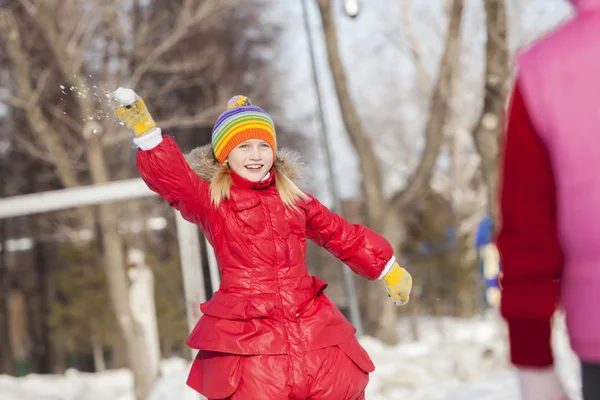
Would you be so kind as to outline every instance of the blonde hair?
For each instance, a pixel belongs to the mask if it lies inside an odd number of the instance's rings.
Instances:
[[[297,210],[297,203],[301,200],[308,200],[309,198],[303,191],[274,164],[272,169],[275,177],[275,185],[281,199],[285,206],[291,209]],[[210,184],[211,198],[214,207],[217,208],[224,199],[229,199],[231,188],[233,181],[227,163],[222,163],[219,169],[212,179]]]

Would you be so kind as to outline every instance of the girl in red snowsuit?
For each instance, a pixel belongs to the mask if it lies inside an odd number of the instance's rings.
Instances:
[[[397,304],[406,304],[412,286],[410,274],[396,264],[391,245],[382,236],[362,225],[353,225],[331,212],[316,199],[300,190],[292,181],[298,176],[294,159],[289,152],[277,149],[274,125],[270,117],[243,96],[234,97],[214,127],[212,145],[199,148],[184,156],[172,138],[163,136],[150,117],[142,100],[136,96],[136,103],[126,107],[116,102],[116,113],[136,134],[135,142],[138,146],[137,165],[142,177],[150,188],[179,210],[185,219],[199,225],[214,249],[222,277],[220,288],[207,303],[200,305],[203,315],[187,340],[188,346],[199,350],[188,377],[188,385],[210,399],[253,400],[264,399],[363,400],[369,373],[375,369],[372,361],[354,337],[355,329],[323,292],[327,285],[318,278],[309,275],[305,261],[306,237],[327,249],[358,274],[368,279],[384,279],[389,294]]]

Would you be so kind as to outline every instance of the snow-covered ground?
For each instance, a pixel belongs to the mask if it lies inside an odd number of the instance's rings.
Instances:
[[[438,320],[422,317],[419,321],[420,341],[411,343],[402,343],[392,348],[384,346],[373,338],[363,338],[362,343],[372,357],[378,369],[374,373],[367,391],[367,398],[373,400],[409,399],[414,400],[460,400],[467,399],[490,400],[514,400],[519,398],[515,373],[508,363],[508,346],[505,324],[496,316],[491,314],[486,317],[467,320],[448,318]],[[571,350],[562,318],[557,318],[553,342],[559,373],[573,400],[579,400],[579,371],[578,362]],[[401,324],[401,331],[407,332],[407,324]]]
[[[418,318],[419,341],[410,341],[409,320],[402,320],[400,327],[401,343],[395,346],[386,346],[371,337],[362,338],[361,342],[371,356],[378,369],[371,375],[371,381],[367,391],[367,400],[394,400],[401,399],[422,400],[459,400],[467,399],[490,400],[513,400],[518,398],[515,374],[507,363],[507,349],[505,327],[495,315],[467,320],[451,318]],[[127,370],[116,370],[92,375],[70,370],[61,376],[32,375],[22,378],[0,376],[0,400],[133,400],[131,373]],[[184,386],[189,364],[181,359],[170,359],[161,362],[162,378],[157,381],[149,400],[195,399],[194,392]],[[554,335],[554,343],[559,371],[574,400],[580,399],[578,382],[579,370],[577,361],[570,349],[561,319]]]

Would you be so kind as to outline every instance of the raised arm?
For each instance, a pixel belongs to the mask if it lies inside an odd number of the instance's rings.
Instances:
[[[170,205],[179,210],[185,219],[206,228],[208,213],[211,209],[209,184],[200,179],[190,168],[180,149],[171,137],[163,136],[160,128],[156,126],[142,99],[131,91],[120,89],[109,96],[116,114],[135,134],[134,142],[139,148],[136,158],[136,163],[142,178],[148,186],[152,190],[168,201]]]
[[[207,216],[211,209],[210,192],[209,184],[200,179],[190,168],[179,147],[171,137],[167,136],[163,137],[159,128],[155,128],[144,136],[134,139],[134,141],[140,148],[136,157],[136,163],[141,176],[148,186],[152,190],[168,201],[170,205],[180,211],[182,215],[186,220],[200,225],[205,228],[207,223]]]

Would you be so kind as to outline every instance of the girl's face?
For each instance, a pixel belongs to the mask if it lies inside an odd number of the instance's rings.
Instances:
[[[227,160],[229,167],[238,175],[252,182],[257,182],[263,179],[271,168],[274,160],[273,150],[268,142],[260,139],[250,139],[241,143],[232,150],[229,154]]]

